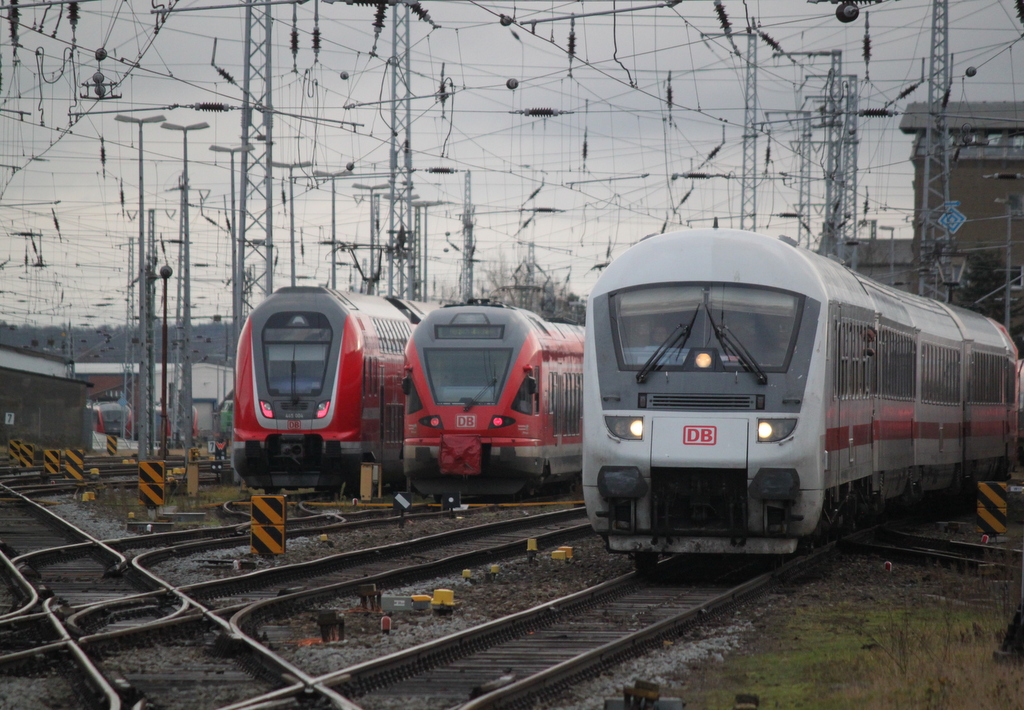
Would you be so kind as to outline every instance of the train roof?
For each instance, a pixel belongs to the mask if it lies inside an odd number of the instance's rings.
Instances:
[[[413,324],[417,323],[428,313],[437,308],[439,304],[389,297],[364,294],[348,291],[340,291],[318,286],[298,286],[279,288],[263,302],[297,308],[314,305],[320,308],[333,306],[347,312],[357,311],[376,318],[402,318]]]
[[[698,282],[703,281],[748,283],[805,294],[826,305],[834,301],[852,304],[881,313],[886,318],[915,327],[923,332],[953,340],[965,339],[1017,354],[1014,345],[1001,326],[988,318],[968,310],[904,292],[876,282],[836,261],[795,245],[790,241],[746,231],[727,229],[699,229],[654,235],[640,241],[609,265],[591,292],[590,298],[629,287],[649,283]]]
[[[447,324],[459,319],[464,319],[467,314],[481,314],[489,323],[498,324],[518,323],[536,332],[539,336],[563,340],[582,341],[584,330],[581,326],[548,321],[532,311],[494,301],[479,299],[468,303],[447,305],[431,312],[424,321],[434,324]]]

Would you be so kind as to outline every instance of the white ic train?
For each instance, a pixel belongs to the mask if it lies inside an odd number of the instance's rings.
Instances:
[[[636,244],[608,267],[589,295],[584,359],[584,493],[591,522],[613,552],[634,554],[638,567],[650,566],[661,554],[692,553],[788,554],[803,540],[818,540],[880,511],[894,498],[911,505],[929,492],[959,493],[977,480],[1005,479],[1016,447],[1016,348],[1001,326],[982,315],[886,287],[789,241],[737,230],[705,229],[652,236]]]

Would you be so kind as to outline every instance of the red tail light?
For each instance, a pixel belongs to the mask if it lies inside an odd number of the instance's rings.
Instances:
[[[497,428],[509,426],[515,423],[514,418],[496,415],[490,420],[489,428]]]
[[[331,402],[329,401],[330,400],[318,403],[317,408],[316,415],[317,419],[326,417],[329,412]]]
[[[419,419],[419,422],[421,425],[433,428],[441,428],[442,424],[441,419],[438,415],[431,415]]]
[[[269,402],[261,400],[259,401],[261,411],[264,417],[273,418],[273,411],[272,407]]]

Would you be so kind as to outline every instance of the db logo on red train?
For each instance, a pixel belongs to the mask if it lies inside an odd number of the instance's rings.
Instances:
[[[290,430],[296,430],[301,429],[301,422],[297,420],[289,420],[287,423],[287,428]]]
[[[468,415],[457,415],[455,424],[457,428],[476,428],[476,414],[470,414]]]
[[[717,427],[713,426],[683,426],[683,441],[684,445],[716,445],[717,439]]]

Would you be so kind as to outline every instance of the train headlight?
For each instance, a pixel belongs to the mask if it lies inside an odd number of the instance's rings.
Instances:
[[[757,426],[757,441],[761,443],[774,442],[780,441],[790,436],[794,430],[797,422],[797,419],[759,419]]]
[[[318,403],[316,413],[317,419],[326,417],[329,412],[331,402],[329,400]]]
[[[490,419],[489,428],[499,428],[512,425],[516,422],[514,418],[499,415],[495,415]]]
[[[618,438],[630,440],[642,440],[644,431],[644,424],[643,417],[611,416],[606,416],[605,419],[607,427],[612,434]]]
[[[713,358],[711,354],[707,352],[699,352],[694,359],[694,364],[701,369],[708,369],[713,363]]]
[[[262,400],[259,401],[261,411],[264,417],[269,418],[273,418],[274,416],[272,407],[270,403]]]

